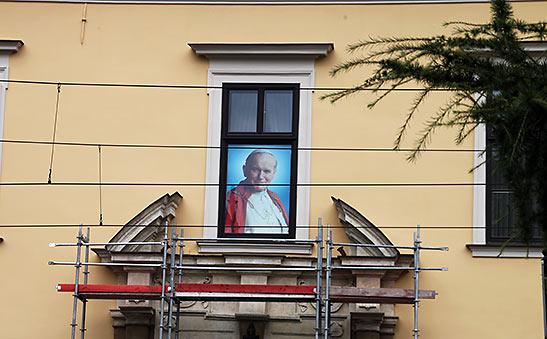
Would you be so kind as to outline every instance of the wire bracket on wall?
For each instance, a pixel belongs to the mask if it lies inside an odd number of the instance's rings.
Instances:
[[[54,157],[55,146],[56,134],[57,126],[58,114],[60,97],[61,89],[61,83],[58,83],[57,86],[56,104],[55,109],[55,113],[53,130],[53,134],[52,138],[50,163],[48,177],[48,184],[52,184],[52,169]]]
[[[101,145],[98,145],[98,167],[99,187],[99,225],[102,226],[103,224],[103,217],[102,196],[102,158]]]
[[[81,22],[80,42],[81,45],[83,45],[85,36],[85,33],[87,20],[86,15],[87,17],[87,3],[84,3],[83,8]]]

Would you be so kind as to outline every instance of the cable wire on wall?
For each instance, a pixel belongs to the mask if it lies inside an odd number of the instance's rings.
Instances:
[[[49,169],[48,178],[48,183],[51,184],[52,182],[52,169],[54,158],[55,145],[57,128],[58,113],[59,109],[59,104],[61,89],[61,85],[59,82],[57,85],[57,92],[56,99],[55,112],[54,119],[53,132],[51,146],[51,152]]]

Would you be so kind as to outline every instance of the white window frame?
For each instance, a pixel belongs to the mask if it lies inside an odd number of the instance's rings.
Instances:
[[[19,49],[23,46],[23,42],[20,40],[0,40],[0,80],[9,80],[9,56],[14,53],[18,52]],[[5,112],[6,92],[8,88],[8,82],[0,81],[0,139],[4,139],[4,120]],[[1,179],[2,161],[2,157],[3,143],[0,143],[0,177]]]
[[[542,248],[534,247],[527,248],[525,247],[507,246],[501,251],[501,246],[487,244],[486,238],[486,166],[484,163],[486,159],[486,153],[482,152],[486,147],[486,126],[481,124],[475,129],[474,138],[474,178],[473,201],[473,243],[466,245],[471,251],[473,257],[489,257],[512,258],[543,258]],[[543,55],[547,47],[546,42],[524,42],[523,49],[533,56],[538,56]]]
[[[203,237],[213,240],[217,239],[217,227],[210,227],[218,224],[221,131],[222,111],[222,83],[297,83],[302,88],[313,88],[315,81],[314,63],[317,57],[324,56],[334,48],[332,43],[325,44],[189,44],[196,54],[206,56],[210,61],[207,86],[212,87],[207,90],[209,97],[207,145],[211,147],[207,151],[206,182],[204,210],[204,224]],[[267,245],[250,243],[243,239],[237,242],[217,241],[197,243],[201,253],[227,253],[225,252],[311,254],[311,247],[307,244],[273,244]],[[304,90],[300,92],[298,143],[299,148],[311,147],[312,97],[312,90]],[[310,188],[306,186],[297,186],[296,219],[296,239],[309,239],[309,228],[300,226],[309,224],[309,212]],[[310,152],[299,152],[297,166],[297,183],[309,183],[311,166]]]

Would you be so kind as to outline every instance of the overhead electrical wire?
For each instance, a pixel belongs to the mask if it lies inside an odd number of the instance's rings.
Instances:
[[[169,183],[137,182],[51,182],[0,182],[0,186],[155,186],[159,187],[164,186],[186,186],[208,187],[225,186],[235,186],[239,183],[229,183],[225,184],[215,183]],[[455,186],[485,186],[485,183],[310,183],[280,184],[272,183],[267,186],[282,187],[287,187],[291,186],[296,187],[422,187]]]
[[[0,79],[0,82],[25,84],[48,85],[76,86],[93,87],[115,87],[138,88],[155,88],[178,89],[222,89],[222,86],[192,85],[178,85],[156,84],[141,84],[119,83],[72,82],[60,82],[33,80]],[[352,90],[354,87],[302,87],[298,90],[305,91],[335,91]],[[359,89],[359,91],[409,91],[413,92],[418,91],[423,91],[423,88],[393,88],[367,88]],[[452,89],[437,88],[439,89],[431,89],[428,91],[452,92]]]
[[[80,227],[80,225],[72,224],[0,224],[0,228],[65,228]],[[331,229],[344,229],[354,227],[361,229],[416,229],[417,226],[396,225],[382,226],[355,226],[335,225],[331,225]],[[440,226],[426,226],[420,225],[420,229],[447,230],[462,230],[483,229],[487,228],[484,226],[458,226],[454,225]],[[130,227],[144,227],[149,225],[129,224],[83,224],[83,226],[96,228],[119,227],[125,226]],[[218,225],[185,224],[177,224],[176,227],[189,228],[218,228]],[[319,225],[296,225],[295,229],[318,229]]]
[[[75,82],[60,82],[25,80],[8,80],[0,79],[0,82],[25,84],[46,85],[57,85],[57,92],[53,136],[52,141],[0,139],[0,143],[25,144],[34,144],[51,145],[51,156],[49,169],[48,182],[0,182],[0,186],[99,186],[100,214],[98,225],[87,225],[98,227],[119,227],[128,225],[103,225],[102,210],[102,186],[230,186],[229,184],[211,183],[178,183],[124,182],[102,182],[101,147],[138,148],[204,149],[221,149],[221,146],[189,145],[143,144],[91,143],[77,142],[60,142],[56,140],[56,132],[61,86],[112,87],[141,88],[190,89],[223,89],[220,86],[182,85],[140,84]],[[99,182],[52,182],[51,178],[55,145],[90,147],[98,147],[99,155]],[[331,187],[396,187],[441,186],[467,186],[486,185],[483,183],[299,183],[295,184],[271,184],[271,186],[282,186]],[[314,147],[299,147],[298,151],[339,151],[378,152],[411,151],[414,149],[373,148]],[[44,224],[40,225],[34,224],[0,224],[0,228],[72,227],[79,226],[64,224]],[[426,149],[425,152],[484,152],[484,150],[466,149]],[[364,91],[423,91],[419,88],[376,88],[374,89],[360,89]],[[486,227],[462,226],[424,226],[423,229],[473,229]],[[343,91],[351,88],[303,87],[300,91]],[[415,229],[415,226],[376,226],[380,228]],[[202,228],[213,227],[217,229],[218,225],[199,225],[179,225],[183,227],[197,227]],[[318,226],[310,225],[300,225],[295,228],[318,228]],[[336,225],[331,228],[347,228],[347,226]],[[449,89],[436,89],[433,91],[452,91]],[[237,146],[237,148],[245,148],[245,146]],[[365,226],[359,228],[370,228]]]
[[[117,143],[80,142],[47,141],[33,140],[0,139],[0,143],[23,144],[50,145],[75,146],[92,147],[133,148],[155,148],[188,149],[221,149],[221,146],[193,145],[159,144],[139,144]],[[301,151],[332,151],[363,152],[407,152],[415,150],[411,148],[400,148],[396,149],[392,148],[369,148],[333,147],[297,147],[296,150]],[[421,150],[424,152],[466,152],[481,153],[486,150],[474,149],[456,149],[432,148]],[[243,145],[238,145],[228,148],[247,149],[256,149],[251,145],[247,146]],[[272,149],[278,149],[278,147],[272,147]],[[263,148],[268,149],[265,145]]]

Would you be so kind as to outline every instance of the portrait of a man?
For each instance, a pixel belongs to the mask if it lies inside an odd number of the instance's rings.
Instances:
[[[225,233],[268,234],[288,234],[289,217],[283,201],[284,199],[288,204],[289,187],[269,187],[277,177],[280,164],[278,157],[287,158],[284,153],[290,156],[290,150],[259,149],[236,150],[240,155],[246,154],[245,159],[239,170],[244,178],[235,187],[228,190],[226,194],[226,204]],[[229,156],[229,162],[238,156]],[[278,191],[283,197],[282,199],[274,190]],[[237,168],[232,164],[233,172]],[[237,177],[232,173],[231,177]],[[229,163],[229,172],[231,167]]]

